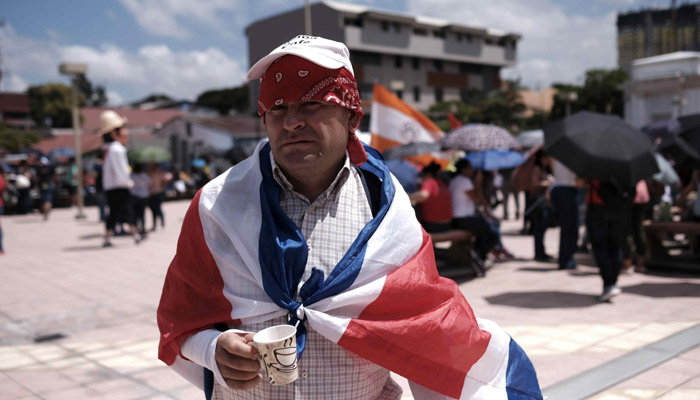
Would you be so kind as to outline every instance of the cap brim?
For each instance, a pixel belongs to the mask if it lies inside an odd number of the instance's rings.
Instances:
[[[250,80],[262,78],[266,70],[274,61],[283,56],[288,55],[294,55],[308,60],[327,69],[337,69],[343,67],[347,67],[344,63],[319,53],[308,54],[308,51],[293,49],[285,50],[271,53],[256,62],[247,73],[247,79]],[[351,69],[350,71],[354,76],[354,72]]]

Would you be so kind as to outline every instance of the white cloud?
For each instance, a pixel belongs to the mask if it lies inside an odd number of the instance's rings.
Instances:
[[[77,45],[64,46],[44,41],[27,38],[16,34],[9,25],[0,31],[1,40],[5,44],[4,49],[5,69],[12,72],[15,80],[13,85],[39,84],[51,81],[67,81],[57,73],[58,64],[62,62],[79,62],[88,64],[88,79],[113,91],[117,90],[122,94],[129,94],[128,98],[132,99],[155,92],[164,93],[176,98],[193,98],[204,90],[212,88],[236,86],[243,82],[245,73],[240,62],[228,56],[219,49],[212,47],[200,50],[175,51],[166,45],[145,45],[135,52],[131,52],[112,44],[105,44],[97,48]]]
[[[114,107],[122,105],[125,103],[122,97],[118,92],[114,91],[108,90],[106,94],[108,99],[108,105]]]
[[[146,31],[158,35],[182,39],[190,36],[191,32],[184,27],[182,22],[186,20],[200,22],[211,28],[215,28],[223,34],[231,35],[220,15],[220,11],[234,11],[239,7],[245,7],[245,3],[239,5],[237,1],[227,0],[119,0],[134,17],[140,26]]]
[[[579,81],[586,70],[593,68],[615,68],[617,60],[616,55],[616,12],[610,12],[602,16],[568,15],[558,2],[551,0],[532,0],[528,1],[508,0],[485,2],[478,0],[408,0],[409,11],[421,15],[435,16],[464,24],[498,29],[521,34],[523,39],[519,42],[517,72],[509,71],[508,74],[520,75],[524,84],[535,86],[546,86],[554,82],[566,82],[573,83]],[[621,0],[617,3],[629,3]]]
[[[23,92],[27,90],[28,84],[18,75],[13,73],[9,74],[5,73],[2,78],[2,85],[0,88],[0,90],[10,92]]]

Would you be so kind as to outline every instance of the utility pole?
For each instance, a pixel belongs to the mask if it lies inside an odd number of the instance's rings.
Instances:
[[[312,35],[312,29],[311,12],[309,0],[305,0],[305,35],[310,36]]]

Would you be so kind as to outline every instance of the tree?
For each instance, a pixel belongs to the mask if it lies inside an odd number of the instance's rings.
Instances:
[[[519,115],[526,109],[518,94],[519,82],[509,81],[508,89],[504,90],[498,90],[487,93],[477,89],[467,90],[463,95],[461,100],[454,100],[436,103],[430,108],[430,112],[437,120],[437,124],[440,128],[449,130],[449,124],[445,119],[448,112],[452,113],[461,123],[490,123],[514,130],[520,121]]]
[[[27,131],[11,127],[0,121],[0,148],[3,148],[11,152],[15,152],[21,148],[29,146],[38,142],[39,140],[39,135],[33,131]]]
[[[232,109],[242,113],[247,112],[249,108],[248,95],[248,85],[241,85],[243,86],[232,88],[218,89],[206,91],[202,93],[197,97],[196,104],[202,106],[211,108],[217,110],[220,115],[227,115]]]
[[[92,82],[88,80],[86,76],[82,74],[76,76],[76,85],[78,92],[82,94],[86,100],[85,105],[93,107],[103,107],[108,101],[104,86],[93,86]]]
[[[38,126],[45,126],[57,128],[67,128],[72,127],[72,100],[71,87],[60,83],[50,83],[42,85],[30,86],[27,91],[32,118]],[[78,95],[78,104],[80,108],[85,105],[85,98],[80,92]]]
[[[555,84],[552,86],[558,89],[560,93],[573,92],[577,93],[578,99],[571,104],[571,112],[574,113],[578,111],[585,110],[608,114],[618,115],[623,118],[624,110],[624,96],[623,92],[619,87],[629,79],[629,75],[625,71],[618,69],[604,70],[606,69],[594,69],[586,72],[584,86],[579,86],[564,84]],[[565,101],[555,95],[553,107],[551,111],[551,119],[557,119],[565,117]]]

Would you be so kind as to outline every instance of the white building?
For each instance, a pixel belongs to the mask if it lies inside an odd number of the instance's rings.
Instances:
[[[632,61],[631,80],[622,86],[625,93],[625,119],[634,126],[639,128],[651,122],[693,114],[700,113],[700,52],[678,52],[645,58]]]
[[[325,1],[311,4],[312,34],[345,43],[349,49],[364,108],[368,111],[374,82],[380,83],[415,108],[426,109],[436,101],[457,100],[466,95],[468,89],[489,91],[500,87],[500,68],[516,65],[519,35],[485,28],[457,24],[450,21],[386,11],[356,5]],[[245,32],[248,37],[250,66],[282,43],[299,34],[304,34],[304,7],[255,22],[246,28]],[[251,105],[257,110],[258,86],[255,82],[251,87]]]

